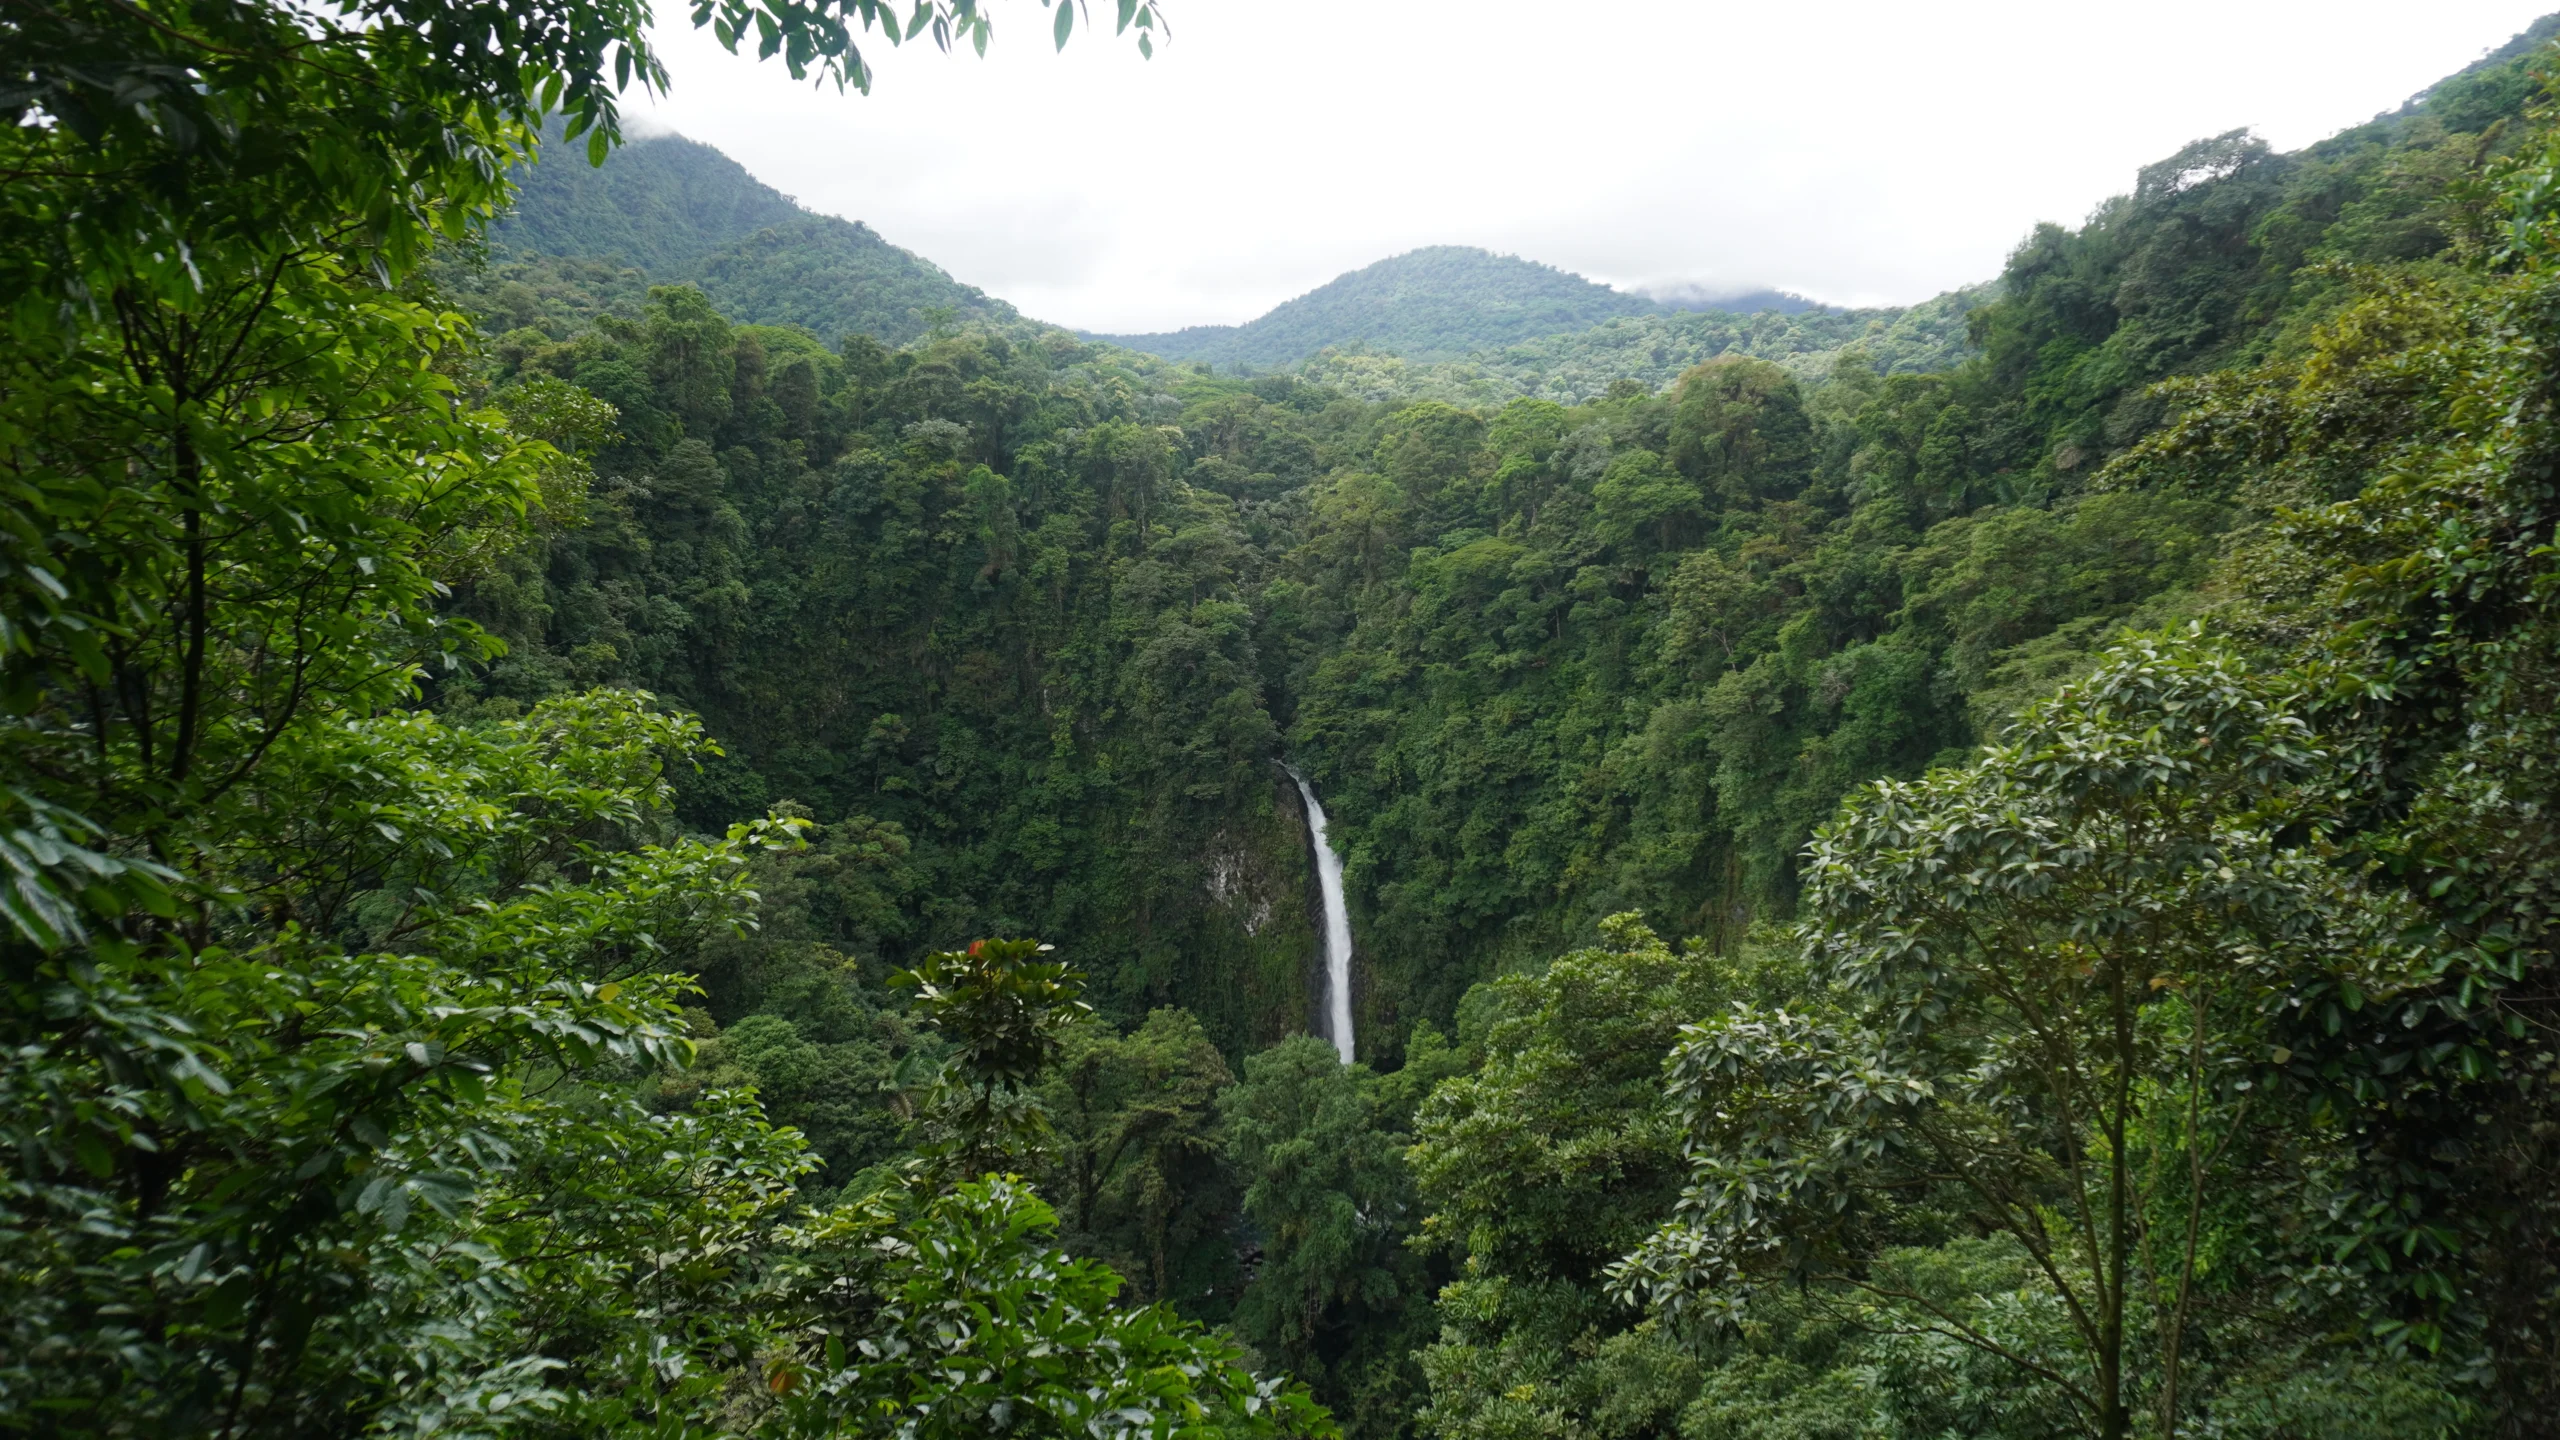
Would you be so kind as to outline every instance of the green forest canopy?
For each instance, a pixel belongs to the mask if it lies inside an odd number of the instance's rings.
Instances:
[[[51,127],[13,126],[6,456],[6,1119],[0,1429],[57,1433],[1722,1435],[2535,1435],[2560,1320],[2552,1135],[2553,305],[2560,147],[2529,74],[2550,23],[2399,112],[2293,155],[2232,134],[2189,146],[2077,229],[2039,228],[1998,281],[1914,327],[1645,316],[1518,347],[1492,396],[1396,388],[1474,381],[1430,366],[1225,376],[1021,322],[938,312],[906,342],[744,320],[708,289],[570,257],[420,264],[472,236],[550,99],[603,122],[599,53],[643,37],[601,11],[437,11],[343,29],[247,5],[159,17],[65,11],[23,30]],[[1307,1035],[1307,843],[1280,754],[1316,780],[1350,862],[1362,1064]],[[513,23],[507,62],[455,69],[410,44],[458,23]],[[785,59],[858,67],[822,14],[773,10]]]
[[[918,340],[941,316],[999,325],[1014,318],[1014,309],[884,240],[862,223],[810,213],[710,146],[669,134],[628,143],[597,167],[555,140],[552,161],[523,167],[510,211],[490,230],[490,264],[463,284],[486,295],[480,305],[520,326],[577,318],[608,305],[633,310],[651,283],[690,283],[702,289],[727,315],[747,322],[796,326],[831,339],[859,332],[896,346]]]

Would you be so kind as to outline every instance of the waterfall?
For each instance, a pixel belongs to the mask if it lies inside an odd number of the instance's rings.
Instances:
[[[1350,967],[1353,945],[1344,893],[1342,860],[1328,841],[1326,815],[1309,781],[1294,768],[1283,766],[1302,794],[1315,853],[1324,918],[1323,952],[1326,965],[1322,1029],[1346,1065],[1354,1060],[1354,1036],[1350,990]]]

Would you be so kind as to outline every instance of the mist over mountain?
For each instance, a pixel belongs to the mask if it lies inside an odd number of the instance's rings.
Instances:
[[[1739,289],[1691,284],[1671,284],[1642,287],[1638,293],[1672,310],[1753,314],[1770,312],[1794,314],[1830,308],[1815,300],[1793,292],[1764,287]]]

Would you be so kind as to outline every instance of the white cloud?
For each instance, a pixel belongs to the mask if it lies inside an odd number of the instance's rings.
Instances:
[[[1103,331],[1242,321],[1343,271],[1421,244],[1483,244],[1625,285],[1778,286],[1845,303],[1907,302],[1995,273],[2008,249],[2038,220],[2074,221],[2188,139],[2249,125],[2289,149],[2381,112],[2523,29],[2549,0],[2158,0],[2144,7],[1995,0],[1940,3],[1554,5],[1516,0],[1378,0],[1360,7],[1170,0],[1175,39],[1146,62],[1126,42],[1084,32],[1054,55],[1042,10],[1025,0],[998,0],[996,41],[984,61],[919,44],[878,54],[872,97],[802,86],[673,23],[660,31],[676,88],[645,120],[715,145],[811,208],[855,218],[1040,318]]]
[[[636,108],[621,116],[621,131],[627,140],[636,141],[663,138],[679,133],[665,114],[645,108]]]

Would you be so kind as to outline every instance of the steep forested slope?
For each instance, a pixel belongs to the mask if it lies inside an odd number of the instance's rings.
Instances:
[[[490,241],[500,249],[541,255],[613,258],[652,274],[673,275],[712,251],[768,227],[792,222],[805,214],[791,198],[756,180],[746,169],[714,148],[675,134],[638,139],[614,152],[602,166],[590,165],[581,145],[564,140],[556,130],[546,136],[543,157],[519,173],[513,207],[491,228]]]
[[[2352,295],[2371,266],[2445,268],[2486,243],[2476,175],[2520,109],[2528,48],[2511,47],[2397,114],[2292,155],[2241,135],[2203,140],[2156,165],[2079,231],[2043,225],[2012,256],[1993,299],[1963,317],[1980,354],[1948,372],[1880,376],[1853,350],[1810,392],[1779,368],[1728,355],[1651,398],[1636,384],[1579,411],[1520,401],[1488,416],[1425,404],[1391,417],[1367,466],[1317,487],[1306,579],[1344,628],[1294,692],[1293,741],[1334,795],[1379,973],[1374,1002],[1445,1015],[1468,978],[1561,946],[1611,910],[1639,909],[1680,933],[1730,932],[1791,908],[1798,848],[1852,784],[1954,757],[1994,732],[2003,712],[2078,664],[2120,618],[2172,616],[2237,514],[2223,494],[2125,490],[2092,482],[2107,457],[2155,430],[2181,402],[2155,382],[2280,352]]]
[[[448,45],[457,11],[120,0],[15,10],[0,203],[0,1157],[0,1434],[115,1436],[1139,1435],[1234,1440],[1983,1436],[1987,1440],[2541,1440],[2560,1395],[2560,107],[2535,105],[2523,41],[2379,122],[2293,156],[2219,136],[2145,171],[2131,196],[2021,246],[1950,370],[1899,364],[1946,332],[1694,331],[1702,363],[1478,407],[1195,369],[1021,323],[946,317],[908,346],[731,320],[707,294],[608,260],[423,273],[447,222],[503,199],[511,136],[563,97],[599,118],[603,52],[646,44],[634,9],[473,9],[521,45]],[[1351,852],[1362,1064],[1307,1034],[1306,837],[1275,755],[1316,777]],[[850,65],[825,14],[755,8],[775,50]]]
[[[1529,338],[1584,328],[1610,317],[1661,313],[1665,306],[1535,262],[1460,245],[1419,249],[1352,271],[1241,326],[1197,326],[1165,334],[1091,337],[1175,360],[1266,369],[1290,366],[1327,348],[1358,344],[1418,360],[1447,359]]]
[[[457,289],[522,326],[568,323],[602,305],[621,304],[628,312],[647,283],[692,282],[726,313],[743,322],[797,325],[833,340],[856,333],[900,345],[923,335],[940,318],[996,323],[1012,319],[1014,310],[856,222],[809,213],[713,148],[675,135],[642,140],[617,150],[600,168],[587,164],[581,145],[560,143],[555,135],[542,161],[525,169],[514,206],[491,232],[489,267],[459,279]]]
[[[889,827],[904,858],[870,931],[844,939],[871,956],[903,960],[931,945],[1007,930],[1074,937],[1072,952],[1121,1015],[1177,1000],[1197,1010],[1232,1049],[1303,1023],[1308,930],[1303,832],[1280,775],[1270,701],[1282,672],[1260,646],[1255,601],[1294,491],[1323,468],[1321,422],[1290,434],[1242,415],[1231,443],[1242,465],[1224,485],[1201,484],[1172,424],[1216,434],[1201,405],[1263,407],[1249,396],[1166,388],[1190,378],[1053,335],[1030,345],[979,332],[894,353],[860,341],[838,356],[796,330],[730,326],[695,290],[659,290],[641,323],[606,320],[574,341],[516,353],[507,396],[566,379],[616,406],[619,438],[599,452],[588,520],[468,590],[463,601],[515,644],[479,683],[484,704],[521,704],[568,686],[642,684],[704,715],[730,752],[685,786],[688,814],[717,824],[788,798],[827,822]]]
[[[677,291],[566,343],[510,334],[499,349],[516,373],[570,378],[621,408],[624,440],[597,460],[615,500],[493,609],[519,650],[487,680],[494,696],[611,679],[649,685],[702,712],[733,753],[688,792],[702,820],[752,813],[778,797],[901,827],[915,891],[880,942],[892,956],[1000,924],[1071,935],[1122,1015],[1167,1001],[1195,1007],[1229,1048],[1299,1020],[1297,840],[1267,761],[1287,749],[1331,797],[1362,935],[1362,1045],[1392,1057],[1414,1019],[1446,1023],[1470,982],[1570,944],[1606,913],[1640,909],[1667,930],[1732,937],[1792,907],[1798,848],[1851,786],[1960,755],[2124,620],[2176,614],[2237,513],[2227,497],[2093,488],[2088,477],[2170,411],[2150,382],[2276,349],[2348,293],[2347,265],[2439,263],[2464,241],[2463,176],[2483,146],[2478,95],[2512,95],[2510,59],[2396,116],[2295,156],[2231,136],[2189,147],[2078,232],[2047,226],[2023,245],[1997,286],[1902,315],[1643,316],[1505,352],[1522,377],[1563,395],[1470,409],[1358,384],[1211,378],[1102,346],[971,333],[898,354],[728,323]],[[1927,372],[1962,327],[1983,349],[1956,368]],[[1333,357],[1310,375],[1350,383],[1355,357]]]
[[[1972,338],[1985,354],[1958,378],[1963,417],[1950,428],[1973,473],[2010,472],[2032,487],[2072,491],[2106,458],[2161,422],[2172,403],[2149,387],[2166,377],[2252,362],[2280,352],[2352,294],[2359,267],[2456,263],[2491,243],[2481,184],[2533,92],[2534,52],[2560,29],[2548,16],[2522,36],[2393,113],[2295,152],[2280,153],[2243,131],[2199,140],[2141,171],[2133,192],[2109,201],[2080,229],[2041,224],[2010,258],[1999,300],[1972,316]]]

